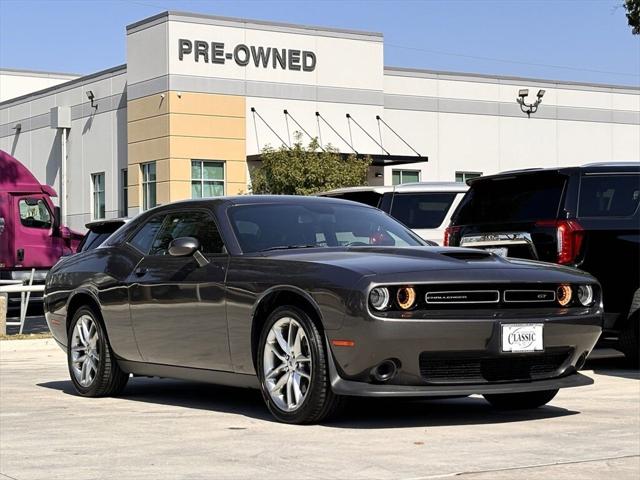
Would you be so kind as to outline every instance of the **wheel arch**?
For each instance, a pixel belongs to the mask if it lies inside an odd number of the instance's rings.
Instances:
[[[67,311],[66,320],[66,331],[69,332],[70,324],[77,310],[83,306],[89,306],[98,315],[98,320],[102,322],[106,332],[106,327],[102,318],[99,302],[94,293],[86,289],[82,289],[75,292],[71,295],[68,301],[66,311]]]
[[[318,329],[320,333],[324,333],[325,329],[323,324],[321,311],[317,303],[309,293],[295,286],[280,286],[271,288],[265,291],[258,301],[257,301],[252,313],[251,336],[251,352],[254,368],[257,368],[257,355],[258,345],[262,328],[268,317],[271,312],[280,306],[289,305],[299,308],[307,313]]]

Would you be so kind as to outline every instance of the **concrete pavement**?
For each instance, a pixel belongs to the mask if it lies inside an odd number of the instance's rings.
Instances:
[[[480,397],[431,401],[356,401],[341,419],[328,424],[311,426],[290,426],[272,422],[258,392],[169,380],[133,378],[121,398],[85,399],[74,395],[66,367],[64,354],[51,339],[0,341],[0,479],[201,479],[272,478],[292,480],[303,478],[423,479],[456,476],[473,479],[532,478],[594,478],[637,479],[640,471],[640,375],[635,371],[622,369],[617,360],[592,360],[586,373],[595,378],[596,385],[561,391],[551,405],[531,412],[494,412]]]

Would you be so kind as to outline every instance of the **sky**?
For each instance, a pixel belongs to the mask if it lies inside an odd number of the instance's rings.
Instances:
[[[227,16],[380,32],[384,34],[385,65],[451,71],[532,77],[536,78],[640,86],[640,35],[633,36],[626,20],[621,0],[342,0],[290,1],[248,0],[225,1],[191,0],[0,0],[0,67],[88,74],[126,62],[126,25],[166,10],[176,10]]]

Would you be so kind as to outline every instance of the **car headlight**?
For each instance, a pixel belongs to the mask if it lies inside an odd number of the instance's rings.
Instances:
[[[416,293],[414,287],[401,287],[397,290],[396,297],[397,302],[401,309],[407,310],[413,307],[415,303],[416,297]]]
[[[377,287],[372,289],[369,296],[369,301],[372,307],[377,310],[383,310],[388,307],[390,298],[389,290],[384,287]]]
[[[564,307],[568,305],[571,302],[573,293],[571,286],[567,285],[560,285],[557,289],[557,299],[559,304]]]
[[[580,285],[577,290],[577,296],[579,301],[581,305],[586,306],[590,306],[593,302],[594,297],[593,294],[593,288],[589,285]]]

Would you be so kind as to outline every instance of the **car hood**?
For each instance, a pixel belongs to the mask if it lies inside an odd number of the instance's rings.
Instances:
[[[587,274],[575,269],[554,264],[516,259],[503,258],[482,250],[466,248],[438,247],[351,247],[347,248],[318,248],[271,252],[269,256],[292,261],[319,263],[348,269],[366,275],[374,275],[391,276],[425,272],[431,274],[436,271],[467,271],[471,277],[472,270],[493,271],[493,279],[510,279],[518,275],[514,272],[527,271],[528,278],[534,272],[540,271],[548,273],[544,276],[550,280],[549,275],[553,271],[553,277],[566,275],[586,279],[592,278]]]

